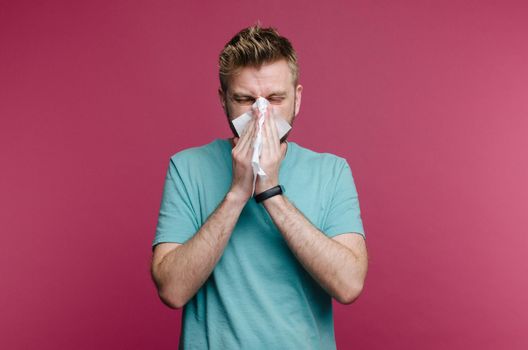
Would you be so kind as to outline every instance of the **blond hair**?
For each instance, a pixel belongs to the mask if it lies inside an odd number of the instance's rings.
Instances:
[[[280,36],[277,30],[271,27],[263,28],[257,23],[256,25],[243,29],[234,36],[224,47],[219,56],[219,75],[221,87],[224,92],[227,91],[229,78],[236,73],[239,68],[250,66],[259,68],[263,63],[272,63],[278,60],[285,59],[289,65],[294,86],[298,84],[299,70],[296,54],[290,42],[287,38]]]

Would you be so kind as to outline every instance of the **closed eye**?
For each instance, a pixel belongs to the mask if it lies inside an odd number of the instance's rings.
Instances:
[[[235,101],[240,104],[251,104],[255,102],[255,99],[251,98],[235,98]]]
[[[268,99],[271,102],[277,103],[281,103],[284,99],[284,97],[272,97]]]

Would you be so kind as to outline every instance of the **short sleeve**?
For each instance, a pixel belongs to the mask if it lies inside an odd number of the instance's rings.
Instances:
[[[332,191],[333,195],[330,199],[323,231],[328,236],[332,237],[339,234],[353,232],[361,234],[365,238],[366,238],[361,217],[358,195],[351,170],[346,160],[344,158],[342,164],[339,168],[334,190]]]
[[[162,196],[155,237],[152,243],[152,249],[157,243],[168,242],[183,243],[192,237],[199,229],[196,216],[192,206],[188,191],[173,158],[171,158],[169,164],[165,180]]]

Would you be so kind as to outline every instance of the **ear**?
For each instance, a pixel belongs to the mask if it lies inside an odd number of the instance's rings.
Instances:
[[[225,103],[225,95],[223,90],[222,90],[220,86],[218,89],[218,96],[220,100],[222,107],[226,113],[227,114]]]
[[[297,116],[299,112],[301,103],[301,99],[302,95],[303,86],[299,84],[300,85],[297,85],[295,93],[296,95],[296,101],[295,112],[295,116]]]

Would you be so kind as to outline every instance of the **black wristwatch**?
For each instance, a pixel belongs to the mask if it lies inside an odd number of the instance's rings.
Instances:
[[[256,202],[259,203],[267,199],[276,195],[283,194],[284,190],[281,184],[271,188],[259,194],[254,196]]]

